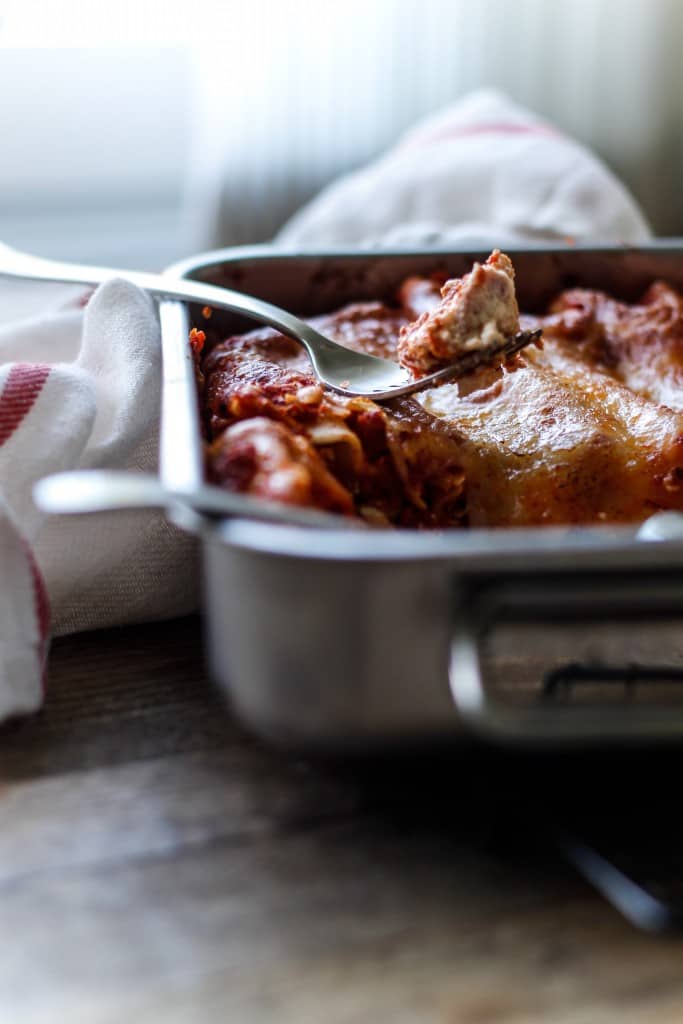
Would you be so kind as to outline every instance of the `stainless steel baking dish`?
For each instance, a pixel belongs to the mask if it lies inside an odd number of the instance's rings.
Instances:
[[[209,669],[243,720],[260,733],[285,744],[328,751],[364,749],[390,743],[480,736],[519,743],[542,744],[678,740],[683,737],[683,595],[683,517],[668,513],[639,533],[631,528],[440,531],[436,533],[329,529],[212,519],[177,509],[169,514],[202,539]],[[170,268],[169,273],[238,288],[305,315],[331,310],[350,300],[388,297],[407,273],[464,273],[483,252],[288,253],[259,248],[209,253]],[[521,308],[532,311],[563,287],[584,283],[630,299],[659,276],[683,289],[683,244],[668,242],[640,249],[608,248],[519,249],[513,252]],[[203,324],[199,310],[166,301],[161,309],[165,383],[160,471],[164,482],[181,491],[200,485],[202,468],[195,390],[187,342],[189,327]],[[228,335],[253,326],[229,314],[214,313],[212,322]]]

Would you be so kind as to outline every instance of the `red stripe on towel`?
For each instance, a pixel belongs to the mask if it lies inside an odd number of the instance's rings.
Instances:
[[[16,363],[12,366],[0,395],[0,447],[11,437],[34,405],[50,373],[50,366],[43,364]]]
[[[406,140],[405,145],[409,146],[474,135],[487,134],[518,134],[547,135],[560,137],[561,133],[549,125],[541,123],[528,124],[500,123],[493,122],[489,123],[445,127],[421,134],[417,133],[412,137]]]
[[[50,373],[51,366],[44,364],[15,363],[10,370],[0,394],[0,447],[13,435],[31,410],[41,392]],[[46,586],[32,549],[24,538],[22,545],[32,579],[34,606],[38,635],[38,648],[37,653],[43,683],[45,687],[45,672],[49,637],[50,609]]]

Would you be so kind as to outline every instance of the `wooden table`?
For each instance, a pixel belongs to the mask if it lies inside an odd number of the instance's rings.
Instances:
[[[683,943],[639,934],[585,885],[550,847],[529,840],[524,826],[500,829],[492,820],[490,800],[501,765],[493,758],[401,758],[354,765],[315,764],[274,752],[244,734],[224,711],[204,676],[198,622],[192,620],[110,631],[55,642],[47,706],[44,713],[0,731],[1,812],[0,847],[0,1021],[15,1024],[50,1021],[75,1024],[233,1021],[306,1024],[436,1022],[455,1024],[683,1021]],[[508,791],[508,809],[526,796]]]

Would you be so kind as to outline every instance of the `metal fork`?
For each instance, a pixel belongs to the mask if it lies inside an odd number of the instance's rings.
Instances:
[[[308,353],[314,371],[320,382],[342,395],[384,400],[412,393],[442,382],[462,376],[500,356],[506,357],[518,351],[540,336],[540,331],[526,331],[504,341],[501,345],[468,353],[444,369],[416,379],[398,363],[348,349],[322,334],[294,315],[270,303],[230,289],[188,280],[179,280],[157,274],[59,262],[27,254],[0,243],[0,277],[6,277],[95,286],[113,279],[127,280],[157,298],[175,299],[239,313],[274,328],[301,343]]]

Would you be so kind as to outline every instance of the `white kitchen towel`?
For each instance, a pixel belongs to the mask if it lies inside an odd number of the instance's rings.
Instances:
[[[546,122],[494,90],[479,90],[415,126],[382,158],[332,184],[293,217],[278,234],[277,243],[288,248],[328,245],[506,245],[574,240],[637,243],[648,239],[651,232],[635,201],[621,183],[596,156]]]
[[[191,543],[176,532],[159,513],[143,511],[45,519],[32,502],[32,486],[44,475],[61,470],[103,467],[156,472],[160,379],[159,326],[152,301],[125,281],[113,281],[99,288],[84,309],[77,305],[0,327],[0,717],[37,708],[42,699],[44,666],[49,634],[161,617],[186,611],[195,606],[194,552]]]
[[[133,286],[117,280],[99,288],[84,308],[78,302],[25,320],[8,322],[0,305],[0,718],[37,708],[42,701],[45,658],[50,634],[169,616],[191,609],[196,602],[196,575],[192,543],[168,525],[161,514],[143,511],[44,520],[31,498],[33,483],[45,474],[66,469],[105,467],[152,472],[156,470],[160,372],[159,328],[154,304]],[[505,244],[563,239],[639,242],[650,237],[646,222],[622,185],[591,153],[497,93],[483,92],[471,96],[416,127],[381,160],[330,187],[282,229],[276,244],[288,247],[367,244]]]

